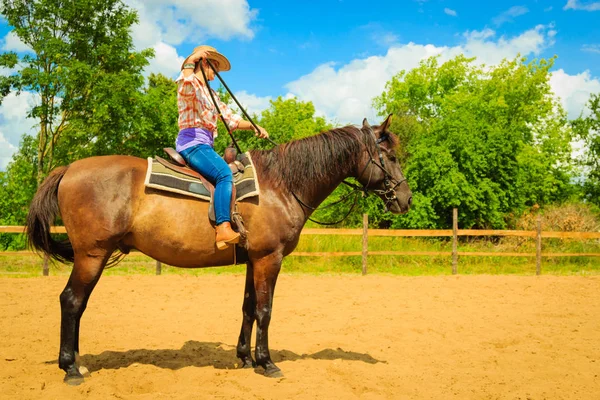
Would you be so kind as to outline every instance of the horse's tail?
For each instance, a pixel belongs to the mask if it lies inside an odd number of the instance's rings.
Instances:
[[[69,166],[65,166],[54,169],[44,181],[38,189],[31,203],[27,219],[27,233],[29,246],[61,262],[74,262],[74,254],[72,246],[68,239],[60,242],[53,240],[50,234],[50,228],[59,212],[58,201],[58,189],[60,182],[67,170]]]

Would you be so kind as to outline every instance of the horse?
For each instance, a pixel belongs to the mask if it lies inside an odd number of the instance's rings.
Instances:
[[[90,296],[106,265],[120,252],[127,254],[132,248],[168,265],[186,268],[232,265],[231,252],[218,250],[215,245],[215,231],[208,219],[208,202],[144,187],[144,180],[148,165],[147,160],[130,156],[114,155],[85,158],[53,170],[39,187],[31,203],[27,219],[28,241],[31,247],[59,261],[73,263],[72,270],[66,286],[60,295],[61,315],[59,366],[66,373],[64,381],[74,386],[85,380],[78,364],[80,320]],[[386,204],[388,210],[396,214],[408,212],[412,201],[412,194],[396,158],[397,136],[388,131],[391,114],[381,125],[371,127],[365,118],[362,127],[346,126],[277,146],[270,150],[251,150],[251,154],[260,186],[260,196],[239,202],[238,206],[248,232],[246,273],[242,324],[237,346],[237,356],[245,368],[263,367],[265,377],[282,377],[282,372],[271,360],[268,343],[268,330],[271,319],[274,291],[283,258],[292,252],[298,243],[301,231],[312,212],[347,177],[355,177],[365,190],[374,191]],[[60,213],[69,238],[61,242],[51,238],[50,227]],[[257,328],[254,360],[251,353],[250,341],[255,321]]]

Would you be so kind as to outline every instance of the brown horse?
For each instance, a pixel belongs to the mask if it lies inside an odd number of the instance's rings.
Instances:
[[[38,189],[30,207],[27,224],[30,245],[59,260],[74,263],[68,283],[60,296],[61,310],[61,339],[58,366],[66,372],[65,382],[76,385],[84,380],[76,361],[79,350],[80,319],[85,309],[90,295],[108,261],[117,249],[125,253],[134,248],[161,262],[178,267],[194,268],[232,264],[232,251],[218,251],[215,245],[215,232],[208,219],[208,203],[146,188],[144,182],[147,166],[147,160],[126,156],[105,156],[83,159],[54,170]],[[248,231],[247,252],[247,269],[243,307],[243,320],[237,348],[237,355],[245,367],[262,366],[267,376],[280,376],[281,372],[271,359],[268,346],[268,333],[275,286],[283,257],[291,253],[297,245],[302,228],[313,210],[347,177],[355,177],[366,189],[375,191],[386,203],[386,207],[393,213],[407,213],[412,200],[410,190],[395,156],[398,138],[387,130],[390,120],[389,116],[383,124],[372,128],[365,119],[362,129],[349,126],[278,146],[271,150],[251,152],[260,185],[260,198],[240,201],[239,208]],[[59,211],[68,233],[69,241],[59,243],[50,237],[50,227]],[[250,340],[255,320],[257,324],[255,362],[251,354]]]

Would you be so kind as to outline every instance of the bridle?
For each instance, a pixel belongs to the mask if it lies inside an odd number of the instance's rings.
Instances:
[[[382,142],[389,139],[389,135],[383,133],[377,140],[372,129],[369,125],[369,136],[373,138],[380,163],[378,164],[375,162],[369,146],[367,146],[367,151],[369,155],[369,161],[366,166],[372,163],[377,167],[381,169],[384,174],[384,189],[372,189],[370,190],[385,200],[385,206],[386,210],[389,210],[388,205],[395,201],[399,207],[400,205],[396,193],[396,188],[401,184],[407,180],[404,176],[401,180],[396,180],[390,172],[386,170],[382,151],[380,145]],[[366,188],[371,179],[369,177],[369,182],[364,187]]]
[[[369,192],[375,193],[385,201],[385,208],[389,211],[389,205],[395,201],[400,207],[396,192],[396,188],[401,184],[407,180],[404,176],[401,180],[396,180],[390,172],[385,168],[385,164],[380,144],[384,141],[389,139],[389,135],[383,133],[378,140],[371,127],[368,125],[368,135],[373,141],[378,154],[379,164],[375,159],[371,151],[369,144],[365,143],[369,159],[356,179],[360,181],[370,165],[373,164],[383,172],[384,176],[383,182],[384,184],[384,189],[373,189],[369,188],[372,177],[372,169],[366,184],[362,186],[343,180],[342,183],[354,189],[340,199],[318,209],[323,209],[331,207],[344,201],[353,194],[355,194],[354,202],[349,210],[340,220],[333,222],[321,222],[308,217],[308,220],[321,225],[335,225],[345,220],[350,215],[357,203],[359,193],[364,197],[368,196]],[[312,211],[317,210],[317,207],[313,207],[305,203],[292,191],[291,193],[301,206]],[[359,130],[363,131],[364,127]]]

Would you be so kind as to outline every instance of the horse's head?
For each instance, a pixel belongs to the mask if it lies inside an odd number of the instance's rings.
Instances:
[[[365,117],[361,131],[365,134],[365,151],[359,162],[356,177],[363,186],[377,194],[384,202],[387,209],[395,214],[406,213],[409,209],[412,202],[412,194],[396,157],[396,148],[399,142],[397,136],[388,131],[391,119],[391,114],[381,125],[371,127]]]

